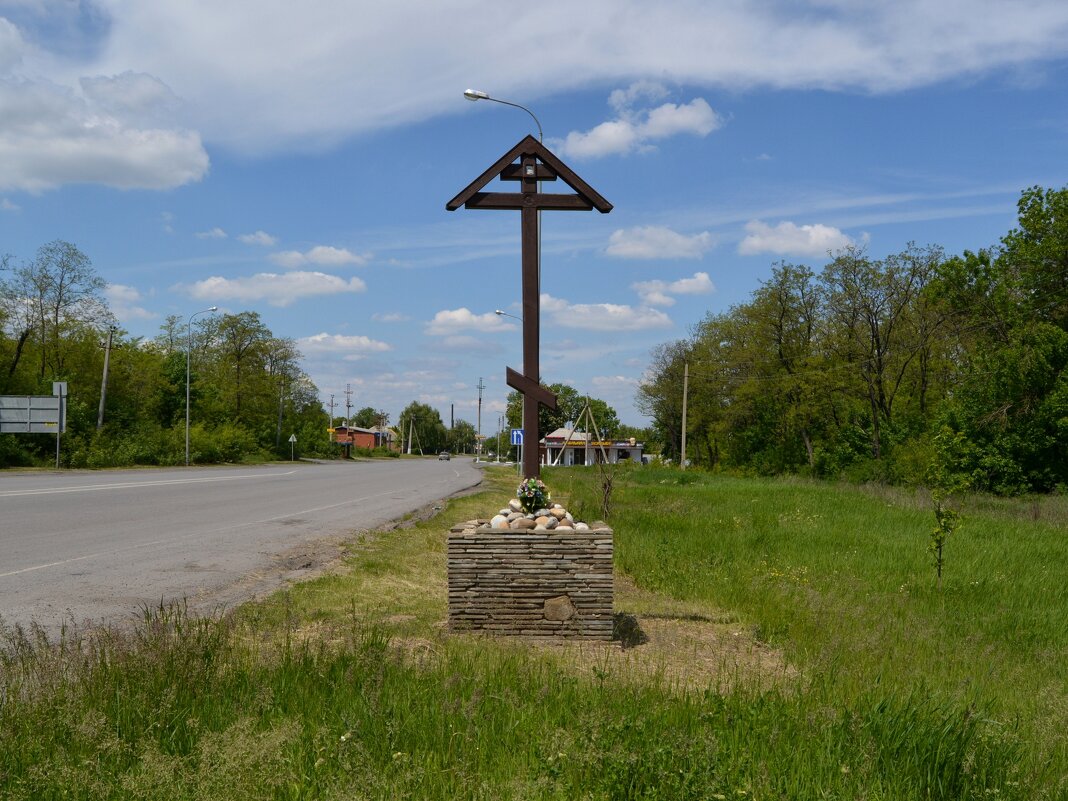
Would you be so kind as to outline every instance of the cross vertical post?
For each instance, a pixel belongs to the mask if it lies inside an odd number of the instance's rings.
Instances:
[[[523,179],[521,189],[524,205],[521,211],[521,239],[524,377],[536,384],[540,383],[540,294],[539,277],[538,214],[533,202],[537,191],[535,156],[526,154],[522,158]],[[539,403],[530,397],[523,407],[523,423],[525,442],[533,443],[533,447],[525,447],[523,451],[523,470],[525,478],[536,478],[540,475],[538,435]]]
[[[539,141],[528,135],[445,206],[450,212],[460,207],[480,209],[508,209],[521,211],[521,245],[523,329],[523,370],[522,375],[506,367],[506,383],[524,395],[523,417],[524,443],[522,462],[524,478],[538,478],[540,457],[538,422],[540,404],[556,409],[556,397],[540,385],[540,316],[539,213],[540,209],[561,210],[596,210],[607,214],[613,207]],[[520,193],[486,192],[480,191],[495,178],[507,181],[520,181]],[[576,194],[549,194],[540,192],[540,181],[552,181],[562,179]]]

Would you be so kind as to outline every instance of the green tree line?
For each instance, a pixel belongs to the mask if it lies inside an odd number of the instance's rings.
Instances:
[[[105,284],[86,255],[69,242],[55,241],[41,247],[33,259],[18,264],[9,256],[0,261],[0,395],[52,395],[52,381],[68,382],[67,431],[62,438],[62,461],[65,466],[82,467],[184,463],[187,349],[190,369],[190,457],[193,462],[214,462],[289,456],[289,437],[295,433],[302,454],[330,454],[325,418],[315,386],[300,367],[301,356],[292,339],[275,337],[255,312],[197,316],[191,321],[178,315],[167,317],[155,339],[136,338],[118,326],[104,295]],[[55,457],[55,439],[41,434],[0,434],[0,466],[47,464]],[[111,331],[105,402],[100,420],[106,342]]]
[[[856,246],[841,250],[818,274],[806,265],[780,262],[747,302],[705,317],[686,339],[661,344],[654,350],[649,380],[639,388],[638,407],[652,418],[666,455],[677,459],[681,452],[683,388],[687,384],[687,458],[699,465],[767,474],[796,472],[822,476],[923,483],[933,467],[956,486],[1004,494],[1054,491],[1068,482],[1068,191],[1032,187],[1022,193],[1018,203],[1018,225],[992,247],[948,257],[940,247],[909,245],[903,252],[877,259]]]

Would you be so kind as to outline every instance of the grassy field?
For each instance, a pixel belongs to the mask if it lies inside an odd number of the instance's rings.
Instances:
[[[938,592],[927,542],[935,517],[922,494],[784,480],[746,480],[644,467],[616,473],[611,522],[616,532],[617,610],[634,616],[636,646],[545,646],[445,634],[444,534],[451,523],[494,512],[514,491],[515,473],[489,471],[485,492],[449,501],[431,519],[354,537],[343,565],[262,602],[208,619],[193,619],[177,609],[147,611],[142,625],[123,632],[70,632],[54,646],[30,632],[4,629],[0,654],[0,798],[325,799],[623,799],[1068,799],[1068,588],[1068,498],[1032,502],[968,499],[961,527],[948,543],[944,587]],[[548,470],[553,495],[588,519],[602,517],[596,470]]]

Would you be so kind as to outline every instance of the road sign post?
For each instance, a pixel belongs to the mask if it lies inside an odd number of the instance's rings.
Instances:
[[[53,395],[59,398],[59,421],[56,432],[56,470],[60,468],[61,437],[63,429],[65,399],[67,395],[67,382],[59,381],[53,383]]]
[[[291,445],[291,461],[295,461],[295,456],[294,451],[297,440],[295,433],[292,433],[288,441]]]
[[[517,447],[517,472],[518,474],[523,463],[524,428],[511,428],[510,441],[512,445]]]

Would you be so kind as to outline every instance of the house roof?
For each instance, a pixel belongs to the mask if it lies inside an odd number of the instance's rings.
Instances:
[[[571,432],[571,430],[566,428],[559,428],[554,431],[546,435],[545,439],[557,439],[562,440],[567,437],[570,432],[570,441],[590,441],[591,435],[587,433],[579,431]]]

